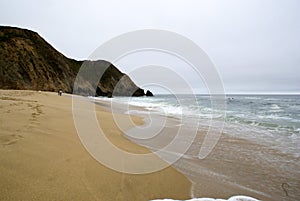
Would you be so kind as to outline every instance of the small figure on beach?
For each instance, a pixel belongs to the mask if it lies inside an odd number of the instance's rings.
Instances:
[[[61,87],[58,91],[58,95],[61,96],[62,96],[62,91]]]

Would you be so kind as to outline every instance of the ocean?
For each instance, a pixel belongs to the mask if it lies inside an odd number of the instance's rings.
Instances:
[[[300,196],[300,168],[300,95],[227,95],[221,104],[225,103],[225,107],[220,107],[212,102],[210,95],[157,95],[153,97],[115,97],[111,99],[105,98],[95,98],[102,100],[125,104],[129,107],[124,109],[125,113],[130,114],[140,115],[146,118],[149,113],[177,120],[176,126],[184,125],[191,128],[197,128],[199,132],[214,126],[221,126],[222,138],[207,159],[201,161],[198,156],[201,143],[196,142],[202,139],[195,137],[195,141],[179,162],[174,163],[173,166],[190,178],[194,185],[190,197],[202,197],[205,193],[203,185],[203,178],[211,178],[211,182],[216,180],[219,185],[228,185],[232,189],[240,188],[240,191],[229,193],[227,198],[233,195],[237,195],[249,193],[256,198],[267,200],[297,200]],[[137,142],[155,151],[161,149],[154,142],[147,143],[137,140]],[[144,108],[146,110],[135,110],[134,105]],[[207,195],[216,198],[218,194]],[[236,200],[251,200],[246,198]]]
[[[242,138],[254,141],[258,143],[266,144],[282,151],[290,153],[300,158],[300,95],[227,95],[226,98],[225,124],[222,132]],[[211,105],[210,95],[157,95],[154,97],[114,97],[113,101],[119,102],[131,105],[144,107],[148,110],[162,115],[171,116],[179,118],[186,118],[197,119],[198,126],[209,126],[211,121],[218,121],[218,116],[214,116],[214,111]],[[219,120],[224,121],[223,118]]]

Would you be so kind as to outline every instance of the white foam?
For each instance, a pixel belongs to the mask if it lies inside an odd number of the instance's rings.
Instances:
[[[265,118],[269,119],[282,120],[294,120],[292,118],[284,116],[280,116],[272,114],[268,115],[257,115],[258,118],[263,119],[267,119]]]
[[[238,195],[239,196],[234,196],[226,200],[227,199],[222,199],[206,198],[195,198],[188,200],[185,201],[260,201],[256,199],[248,196]],[[159,199],[155,200],[150,200],[153,201],[179,201],[181,200],[165,199]]]
[[[288,137],[291,138],[289,139],[295,140],[299,138],[300,137],[296,134],[294,133]],[[300,131],[299,130],[299,132],[300,132]]]
[[[245,97],[245,99],[252,100],[260,100],[262,98],[258,97]]]
[[[278,109],[281,109],[281,107],[280,107],[276,104],[272,104],[271,107],[271,109],[276,109],[274,110]]]

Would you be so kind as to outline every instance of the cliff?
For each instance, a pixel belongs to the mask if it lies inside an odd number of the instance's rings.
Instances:
[[[76,93],[83,95],[109,96],[113,95],[120,96],[141,96],[145,95],[144,90],[135,85],[127,75],[121,72],[112,64],[107,61],[102,60],[96,61],[79,61],[72,59],[66,57],[55,49],[35,32],[24,29],[10,27],[0,26],[0,89],[15,89],[56,91],[60,88],[65,92],[72,93],[77,74],[82,66],[84,66],[85,71],[80,70],[80,77],[77,77]]]

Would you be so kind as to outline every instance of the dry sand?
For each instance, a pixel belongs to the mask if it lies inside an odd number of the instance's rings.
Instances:
[[[190,190],[191,184],[189,180],[175,169],[170,167],[155,173],[143,175],[132,175],[119,173],[104,166],[91,157],[82,145],[79,139],[74,126],[71,107],[72,99],[70,95],[64,95],[60,97],[55,93],[45,92],[0,90],[0,200],[101,200],[105,201],[114,200],[148,200],[156,198],[163,198],[186,199],[190,197]],[[123,137],[122,133],[113,122],[111,113],[97,106],[97,116],[101,118],[101,122],[105,127],[105,132],[114,144],[125,150],[137,153],[149,152],[148,150],[135,144]],[[141,118],[133,117],[134,124],[142,124]],[[132,125],[128,122],[128,128]]]

